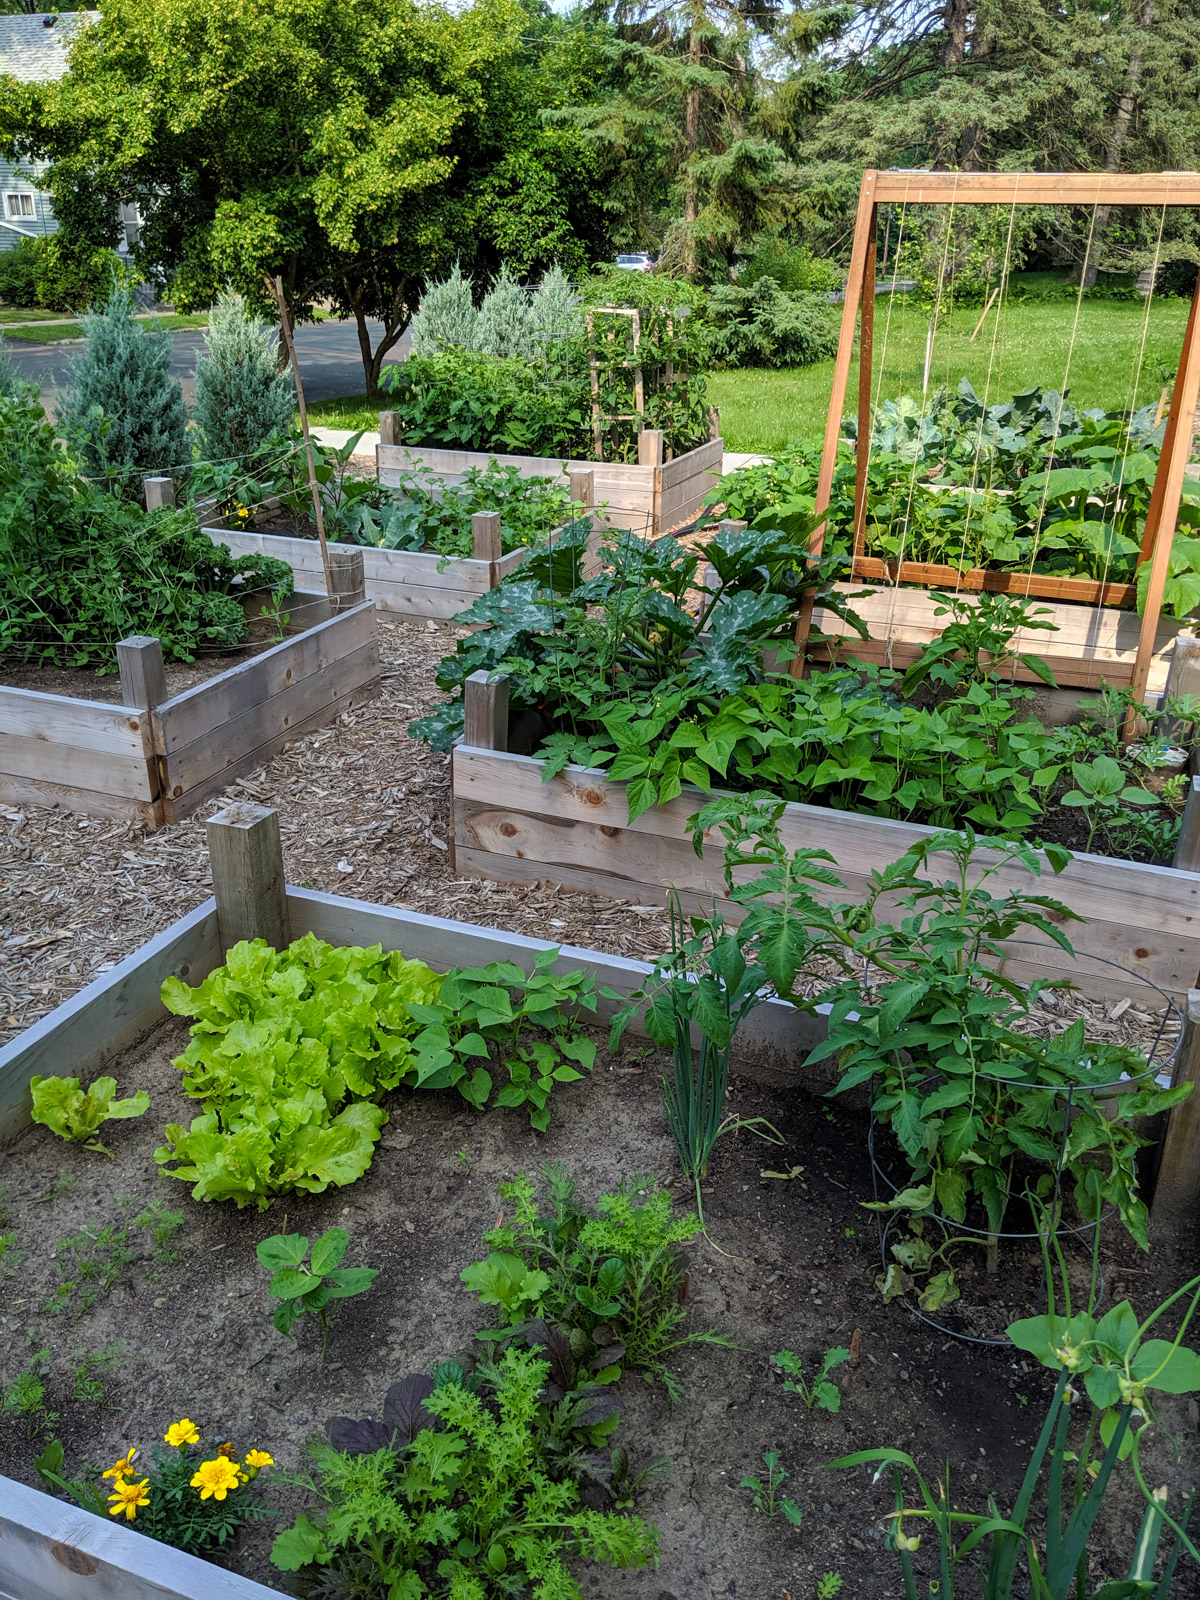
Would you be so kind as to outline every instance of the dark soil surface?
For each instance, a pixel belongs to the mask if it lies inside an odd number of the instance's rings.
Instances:
[[[614,1061],[602,1049],[592,1078],[559,1090],[550,1132],[535,1136],[517,1112],[476,1113],[452,1093],[397,1093],[372,1168],[351,1188],[277,1202],[265,1213],[192,1203],[184,1186],[158,1177],[151,1155],[165,1124],[192,1115],[170,1060],[186,1043],[186,1024],[168,1021],[113,1067],[122,1095],[146,1086],[154,1102],[145,1118],[107,1126],[115,1159],[74,1149],[35,1127],[5,1156],[3,1203],[20,1257],[3,1268],[0,1373],[9,1382],[31,1346],[52,1351],[49,1397],[70,1469],[108,1465],[132,1443],[147,1455],[171,1422],[190,1415],[205,1441],[268,1449],[284,1469],[300,1463],[304,1441],[332,1414],[374,1414],[390,1381],[459,1351],[486,1319],[458,1279],[502,1209],[495,1185],[547,1159],[563,1163],[589,1202],[625,1179],[677,1170],[663,1115],[655,1062],[638,1046]],[[709,1235],[691,1247],[691,1327],[719,1329],[737,1348],[692,1347],[676,1363],[685,1394],[677,1407],[635,1375],[625,1376],[622,1439],[636,1460],[667,1454],[673,1471],[643,1494],[638,1510],[661,1530],[662,1560],[657,1572],[580,1571],[589,1600],[813,1600],[822,1573],[841,1573],[843,1600],[902,1600],[899,1566],[882,1542],[892,1489],[865,1469],[825,1470],[839,1454],[888,1445],[910,1451],[930,1476],[949,1462],[957,1505],[981,1511],[990,1492],[1010,1503],[1043,1417],[1051,1376],[1012,1350],[958,1343],[880,1299],[873,1284],[880,1265],[872,1220],[859,1203],[871,1195],[863,1115],[795,1091],[734,1082],[730,1109],[771,1119],[787,1140],[782,1150],[743,1133],[721,1140],[705,1192]],[[335,1323],[326,1364],[310,1331],[286,1340],[275,1332],[254,1245],[277,1231],[318,1232],[339,1223],[352,1234],[347,1264],[381,1267],[376,1284]],[[54,1245],[90,1222],[126,1225],[136,1254],[110,1292],[76,1320],[42,1310],[55,1284]],[[1109,1300],[1130,1296],[1144,1314],[1193,1264],[1141,1254],[1113,1230],[1104,1251]],[[1172,1507],[1196,1478],[1200,1446],[1188,1401],[1167,1399],[1160,1414],[1182,1452],[1176,1463],[1163,1432],[1142,1450],[1148,1482],[1172,1485]],[[808,1411],[772,1369],[772,1355],[789,1348],[811,1369],[829,1346],[855,1344],[860,1354],[837,1370],[841,1411]],[[1106,1501],[1094,1575],[1126,1573],[1140,1513],[1137,1491],[1126,1475]],[[762,1473],[763,1452],[778,1451],[804,1526],[756,1513],[742,1477]],[[72,1399],[72,1366],[116,1339],[126,1350],[108,1409]],[[1038,1311],[1040,1273],[1027,1255],[1005,1253],[991,1294],[1014,1316]],[[179,1259],[158,1262],[126,1196],[164,1200],[185,1217],[173,1240]],[[0,1471],[29,1482],[40,1435],[27,1439],[22,1419],[0,1417]],[[267,1558],[273,1527],[243,1533],[231,1561],[241,1570],[282,1590]],[[273,1497],[290,1519],[302,1500],[288,1488]],[[1184,1574],[1172,1600],[1200,1593]],[[927,1539],[917,1566],[935,1572]]]
[[[114,667],[104,672],[97,668],[79,668],[22,662],[0,653],[0,685],[110,704],[122,704],[120,677]],[[267,650],[280,642],[278,627],[271,619],[253,615],[248,618],[247,634],[243,644],[232,651],[202,650],[193,662],[165,661],[165,673],[168,697],[179,695]],[[299,609],[289,612],[286,601],[281,609],[290,619],[284,631],[289,636],[310,626]]]

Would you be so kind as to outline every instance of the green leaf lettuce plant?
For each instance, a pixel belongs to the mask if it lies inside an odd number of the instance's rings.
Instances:
[[[87,1090],[80,1089],[80,1079],[35,1075],[30,1081],[33,1122],[48,1128],[60,1137],[111,1156],[112,1152],[96,1137],[99,1128],[105,1121],[130,1119],[143,1115],[150,1106],[150,1096],[146,1090],[139,1090],[126,1099],[116,1099],[117,1080],[103,1076],[94,1080]]]

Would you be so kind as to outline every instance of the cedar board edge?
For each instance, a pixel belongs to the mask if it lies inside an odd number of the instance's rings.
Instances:
[[[0,1600],[272,1600],[278,1600],[279,1591],[154,1540],[14,1480],[0,1476]]]

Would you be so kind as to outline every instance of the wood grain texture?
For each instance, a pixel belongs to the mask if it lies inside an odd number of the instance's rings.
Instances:
[[[1173,1079],[1174,1085],[1189,1082],[1194,1086],[1187,1098],[1170,1113],[1161,1151],[1151,1210],[1151,1222],[1157,1235],[1194,1237],[1200,1217],[1200,989],[1189,988],[1184,1005],[1184,1030]]]
[[[1049,600],[1037,605],[1035,614],[1054,625],[1054,631],[1028,630],[1017,637],[1018,650],[1044,658],[1062,684],[1097,688],[1102,678],[1115,685],[1129,683],[1137,653],[1141,620],[1135,612]],[[815,630],[846,639],[840,655],[889,664],[889,643],[893,665],[903,668],[915,660],[921,646],[939,635],[947,619],[936,614],[946,603],[946,595],[936,590],[844,582],[835,587],[850,599],[851,607],[868,626],[872,643],[865,644],[832,612],[816,607],[813,620]],[[1186,623],[1163,616],[1158,624],[1149,687],[1159,693],[1165,686],[1175,639]],[[1036,675],[1017,665],[1005,671],[1019,681],[1036,682]],[[815,659],[828,659],[828,647],[813,645]]]
[[[470,607],[474,599],[520,566],[527,554],[525,547],[512,551],[493,562],[471,558],[449,558],[433,553],[361,548],[366,594],[381,609],[416,618],[447,619]],[[319,549],[314,540],[290,536],[206,528],[204,532],[216,543],[227,543],[233,554],[266,554],[287,562],[299,580],[322,581]]]
[[[1020,204],[1138,205],[1151,207],[1200,205],[1200,174],[1184,172],[1123,174],[1067,173],[963,173],[884,170],[874,174],[876,203],[940,203],[1005,205]]]
[[[699,790],[692,790],[628,823],[624,784],[606,782],[602,774],[574,766],[543,785],[538,761],[528,757],[474,750],[462,744],[452,754],[452,786],[457,870],[470,870],[471,851],[522,863],[516,881],[531,881],[525,874],[554,882],[569,868],[574,886],[620,899],[659,901],[671,886],[701,895],[720,892],[724,877],[719,847],[708,841],[703,858],[696,858],[686,834],[686,821],[706,800]],[[1008,868],[994,880],[997,890],[1034,888],[1063,902],[1086,921],[1070,925],[1069,936],[1083,958],[1077,979],[1091,991],[1106,992],[1119,978],[1097,964],[1112,960],[1176,996],[1195,984],[1200,967],[1200,874],[1082,855],[1060,875],[1033,879],[1021,868]],[[933,830],[903,822],[803,805],[788,805],[780,826],[787,847],[829,850],[852,898],[862,896],[870,871],[881,869]],[[1034,960],[1037,968],[1070,966],[1069,959],[1049,946]],[[1024,969],[1031,960],[1027,949],[1014,949],[1013,962]]]
[[[855,576],[923,586],[940,585],[973,593],[981,591],[1073,601],[1082,604],[1132,608],[1136,597],[1135,585],[1120,583],[1102,583],[1092,580],[1036,574],[991,571],[986,569],[959,569],[951,566],[910,561],[896,562],[868,556],[857,556],[852,569]]]
[[[138,799],[85,788],[76,784],[56,783],[0,772],[0,803],[10,807],[30,805],[48,807],[57,806],[67,811],[139,822],[152,831],[162,826],[165,819],[161,800]]]
[[[374,607],[368,602],[322,623],[161,704],[155,714],[161,752],[169,757],[238,717],[303,682],[320,676],[333,664],[375,641]]]
[[[278,1600],[278,1591],[151,1539],[133,1530],[12,1480],[0,1476],[0,1600],[273,1600]]]
[[[335,717],[355,708],[379,694],[377,646],[372,645],[328,670],[323,693],[313,711],[298,720],[292,719],[281,697],[261,710],[259,718],[250,713],[240,727],[240,734],[249,746],[239,757],[221,754],[219,738],[215,735],[191,748],[196,760],[190,774],[194,781],[187,786],[175,785],[161,797],[166,821],[175,822],[195,811],[199,805],[223,791],[238,776],[263,764],[289,743],[328,724]],[[250,732],[269,730],[273,718],[279,729],[260,744],[250,744]],[[374,671],[361,688],[346,687],[349,682],[370,668]],[[167,762],[168,779],[177,769]],[[202,749],[206,759],[199,760]]]
[[[285,948],[291,941],[289,928],[279,814],[277,810],[244,800],[227,806],[208,820],[206,827],[222,952],[244,940],[263,939],[276,950]]]
[[[210,898],[9,1042],[0,1051],[0,1140],[9,1139],[28,1123],[29,1104],[28,1081],[34,1074],[61,1073],[68,1062],[71,1074],[88,1081],[166,1015],[160,999],[161,982],[172,974],[196,984],[221,960],[215,900]]]

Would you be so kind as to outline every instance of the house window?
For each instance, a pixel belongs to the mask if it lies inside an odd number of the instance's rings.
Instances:
[[[27,193],[8,193],[5,198],[8,218],[33,218],[35,214],[34,195]]]

